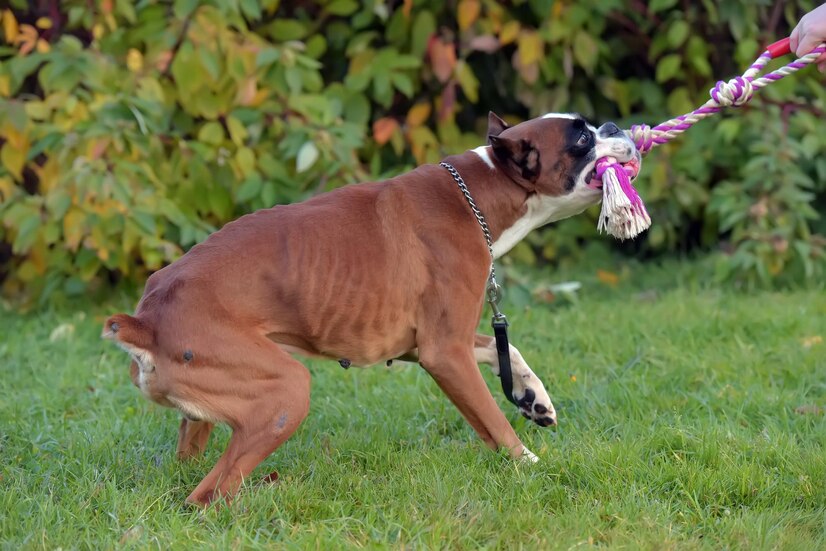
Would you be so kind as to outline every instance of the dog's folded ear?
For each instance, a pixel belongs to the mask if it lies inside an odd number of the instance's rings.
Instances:
[[[490,111],[488,117],[488,128],[487,132],[488,140],[488,144],[491,145],[491,137],[499,136],[505,129],[509,128],[509,125],[492,111]]]
[[[495,156],[514,180],[528,189],[533,189],[541,171],[540,156],[539,151],[532,142],[526,139],[511,139],[498,136],[489,136],[489,141]]]

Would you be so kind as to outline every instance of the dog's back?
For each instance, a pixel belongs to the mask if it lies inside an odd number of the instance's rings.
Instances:
[[[435,243],[421,243],[435,238],[432,224],[399,224],[397,220],[416,220],[427,207],[438,221],[439,202],[429,200],[423,206],[410,199],[404,180],[415,181],[409,174],[391,181],[348,186],[300,203],[261,210],[232,221],[186,253],[181,259],[151,275],[134,315],[118,314],[105,321],[103,336],[113,340],[133,355],[156,359],[167,354],[177,361],[184,350],[209,348],[209,343],[222,337],[214,333],[228,325],[261,334],[293,351],[334,358],[347,358],[357,365],[367,365],[404,354],[415,346],[413,329],[420,297],[426,291],[434,260],[423,256]],[[454,228],[438,228],[442,236]]]

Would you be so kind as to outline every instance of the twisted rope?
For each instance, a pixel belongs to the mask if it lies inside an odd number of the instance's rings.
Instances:
[[[664,122],[652,128],[646,124],[634,125],[626,132],[643,155],[647,154],[650,150],[675,138],[698,122],[730,106],[740,106],[750,101],[756,91],[804,68],[818,59],[822,53],[826,53],[826,42],[799,59],[764,76],[756,78],[774,56],[768,49],[760,55],[742,76],[735,77],[727,82],[719,81],[710,91],[711,98],[702,106],[692,112]]]
[[[822,44],[804,56],[764,76],[757,78],[768,63],[777,56],[789,53],[789,38],[768,47],[743,74],[726,82],[720,80],[710,91],[710,98],[704,105],[690,113],[671,119],[652,128],[646,124],[634,125],[626,132],[642,155],[647,154],[650,150],[675,138],[700,121],[728,107],[738,107],[748,103],[758,90],[804,68],[815,61],[826,52],[826,43]],[[603,198],[598,229],[621,239],[634,237],[649,227],[651,222],[645,207],[631,182],[636,177],[639,166],[622,165],[614,158],[606,157],[598,160],[596,165],[597,179],[602,180]]]

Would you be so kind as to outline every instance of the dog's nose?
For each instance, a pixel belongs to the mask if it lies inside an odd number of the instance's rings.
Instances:
[[[612,137],[616,136],[622,132],[616,124],[612,122],[607,122],[601,126],[599,130],[599,134],[604,137]]]

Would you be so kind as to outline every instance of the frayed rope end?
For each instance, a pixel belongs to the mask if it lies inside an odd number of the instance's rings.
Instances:
[[[633,238],[650,227],[651,220],[641,199],[631,183],[630,176],[635,176],[638,168],[633,166],[625,167],[612,157],[608,157],[598,160],[596,168],[596,177],[602,181],[603,199],[598,225],[598,231],[607,233],[622,240]]]

